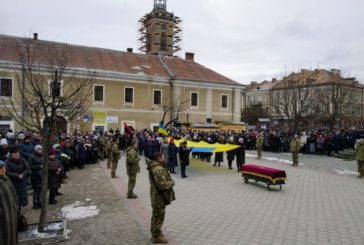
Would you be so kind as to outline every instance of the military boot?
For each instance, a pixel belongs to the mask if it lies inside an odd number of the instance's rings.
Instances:
[[[128,193],[127,196],[128,199],[135,199],[139,197],[133,193]]]
[[[151,238],[152,243],[159,244],[164,244],[168,243],[168,241],[163,234],[158,235],[160,236],[152,236],[152,240]]]

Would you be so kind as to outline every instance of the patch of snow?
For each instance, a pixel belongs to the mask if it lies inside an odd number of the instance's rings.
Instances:
[[[75,220],[82,219],[95,216],[99,214],[100,210],[98,209],[96,205],[88,206],[82,206],[84,203],[77,201],[73,204],[72,204],[65,206],[61,209],[62,215],[63,217],[68,219],[71,220]]]
[[[131,69],[134,70],[141,70],[143,69],[139,66],[132,66]]]
[[[96,169],[92,169],[92,171],[99,171],[101,169],[99,168],[94,168]]]
[[[152,67],[149,65],[143,65],[141,66],[147,69],[150,69]]]
[[[359,175],[359,172],[352,171],[345,169],[344,170],[340,169],[335,169],[336,173],[342,175]]]
[[[93,199],[88,198],[84,199],[88,202],[92,200]]]
[[[262,157],[263,160],[274,161],[275,161],[288,164],[292,165],[293,162],[289,160],[277,158],[271,157]],[[257,158],[257,155],[250,154],[246,154],[246,157]],[[304,166],[306,164],[302,163],[299,163],[300,166]]]

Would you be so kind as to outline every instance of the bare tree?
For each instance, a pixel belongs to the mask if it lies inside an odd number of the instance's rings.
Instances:
[[[293,129],[297,128],[305,119],[311,117],[315,112],[314,101],[316,100],[315,96],[316,94],[312,85],[314,80],[308,79],[302,82],[294,81],[286,79],[283,79],[281,83],[280,82],[280,87],[273,90],[271,98],[271,104],[275,114],[285,118]]]
[[[321,87],[318,91],[319,112],[325,122],[325,124],[329,126],[331,130],[337,125],[342,127],[341,123],[343,120],[353,118],[355,114],[359,114],[355,107],[359,102],[358,94],[355,92],[356,88],[350,87],[344,84],[337,83],[333,83],[326,86]]]
[[[269,117],[269,115],[266,110],[265,111],[261,104],[257,105],[254,105],[250,107],[245,108],[242,112],[242,120],[250,125],[254,125],[258,122],[259,118],[265,118]]]
[[[58,133],[60,119],[66,118],[69,123],[79,120],[80,116],[87,110],[91,102],[90,98],[92,94],[92,87],[95,77],[95,72],[87,70],[82,72],[69,68],[72,57],[71,48],[65,45],[60,46],[52,43],[46,44],[40,44],[29,39],[25,39],[18,42],[18,56],[20,72],[16,74],[17,86],[18,95],[12,100],[2,100],[3,109],[18,123],[24,128],[28,130],[36,130],[41,133],[42,139],[41,143],[44,147],[42,175],[43,179],[42,188],[42,205],[38,229],[42,233],[44,230],[47,208],[48,170],[48,158],[49,146],[53,143]],[[18,110],[18,104],[22,104],[22,114]]]
[[[170,103],[169,100],[164,100],[167,102],[160,107],[163,109],[163,114],[161,122],[162,122],[165,128],[178,121],[179,119],[180,114],[184,109],[185,111],[185,105],[190,101],[188,100],[177,100],[176,104]],[[165,122],[166,118],[169,112],[170,114],[172,112],[173,116],[166,124]]]

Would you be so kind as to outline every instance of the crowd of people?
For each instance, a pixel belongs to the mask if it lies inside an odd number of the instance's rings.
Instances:
[[[82,169],[88,164],[94,164],[107,159],[107,168],[111,169],[111,178],[116,178],[116,171],[122,150],[126,152],[126,160],[127,174],[129,178],[127,198],[137,198],[134,192],[137,174],[140,170],[139,163],[142,155],[151,162],[147,168],[153,173],[155,167],[158,176],[162,174],[169,180],[168,185],[171,190],[174,183],[169,174],[176,174],[176,167],[180,166],[181,178],[187,178],[186,168],[190,163],[191,149],[188,145],[187,141],[238,145],[236,149],[225,152],[192,152],[192,157],[210,163],[214,154],[213,167],[221,166],[226,156],[229,169],[233,169],[233,164],[235,160],[237,172],[245,161],[245,150],[256,150],[258,160],[262,157],[262,151],[281,152],[292,152],[293,166],[298,166],[298,153],[326,155],[331,156],[332,152],[338,152],[345,149],[355,148],[358,139],[364,137],[364,131],[352,129],[332,131],[324,129],[312,129],[299,132],[279,131],[261,131],[253,130],[236,132],[232,130],[201,131],[195,130],[175,131],[167,137],[151,130],[136,130],[128,127],[122,135],[120,130],[104,132],[79,133],[75,132],[69,135],[61,134],[49,146],[43,146],[41,142],[41,135],[35,132],[16,134],[10,131],[3,134],[0,143],[0,180],[6,183],[11,182],[16,194],[16,204],[19,210],[28,205],[28,197],[27,192],[30,186],[33,190],[33,209],[38,209],[42,207],[42,187],[46,180],[49,192],[48,204],[52,205],[57,204],[56,196],[63,195],[59,190],[61,186],[67,182],[67,173],[75,168]],[[48,171],[48,179],[43,181],[44,147],[47,147]],[[155,238],[165,239],[160,233],[160,227],[155,232]],[[155,222],[158,223],[159,205],[155,210]],[[153,180],[150,176],[151,182],[162,182],[167,179]],[[360,176],[364,176],[364,165],[360,171]],[[182,140],[179,146],[175,145],[175,140]],[[156,168],[161,165],[165,166],[164,170]],[[357,148],[363,148],[364,141]],[[361,161],[364,163],[364,152]]]

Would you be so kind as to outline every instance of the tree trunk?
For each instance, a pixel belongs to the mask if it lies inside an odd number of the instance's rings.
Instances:
[[[42,201],[41,212],[39,217],[38,232],[44,232],[45,225],[46,219],[48,200],[47,201],[48,186],[48,158],[49,148],[51,137],[51,133],[46,131],[44,135],[43,133],[42,141],[43,151],[43,157],[42,178]]]

